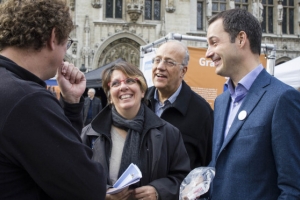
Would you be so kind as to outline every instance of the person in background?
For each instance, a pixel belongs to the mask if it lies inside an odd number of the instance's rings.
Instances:
[[[61,0],[8,0],[0,5],[0,90],[1,94],[0,99],[0,199],[24,199],[37,200],[54,199],[99,200],[104,199],[106,191],[106,176],[100,163],[92,161],[92,150],[81,142],[80,133],[82,129],[82,114],[83,100],[82,95],[86,86],[86,80],[83,73],[72,64],[63,61],[66,51],[72,45],[72,40],[68,40],[68,36],[73,28],[73,24],[66,2]],[[61,89],[61,103],[47,90],[45,81],[55,76],[56,72],[58,83]]]
[[[139,167],[142,173],[142,179],[132,188],[126,189],[119,193],[113,195],[107,194],[105,199],[145,199],[149,200],[166,199],[178,199],[180,184],[190,170],[190,165],[188,156],[185,149],[181,135],[178,129],[155,115],[144,103],[144,97],[147,90],[147,86],[146,81],[141,71],[136,67],[126,62],[120,62],[104,70],[102,77],[102,86],[110,103],[95,118],[91,123],[83,129],[81,137],[83,142],[92,148],[94,154],[92,159],[102,164],[106,173],[109,174],[107,181],[107,188],[111,187],[130,164],[133,163]]]
[[[85,98],[83,112],[83,120],[84,126],[85,126],[90,123],[97,114],[101,111],[102,107],[101,100],[97,97],[95,97],[95,94],[96,92],[94,88],[90,88],[88,91],[88,97]]]
[[[170,123],[179,129],[182,135],[186,149],[188,153],[190,160],[191,169],[201,166],[207,166],[211,160],[212,140],[213,118],[213,112],[209,104],[200,96],[193,91],[191,89],[183,80],[188,68],[189,55],[188,50],[184,44],[178,41],[168,41],[160,46],[156,51],[156,55],[153,61],[152,74],[152,78],[154,86],[150,88],[146,98],[150,100],[149,106],[156,114],[158,116]]]
[[[225,199],[244,200],[248,199],[273,200],[281,199],[290,200],[300,199],[300,125],[299,121],[300,111],[300,93],[293,88],[283,83],[269,74],[263,67],[260,62],[261,42],[262,32],[260,23],[252,14],[243,9],[231,9],[219,13],[210,19],[207,34],[208,47],[206,57],[211,59],[215,64],[216,74],[229,78],[226,84],[229,89],[216,98],[214,111],[213,154],[210,166],[215,167],[216,173],[212,184],[210,199],[215,200]]]

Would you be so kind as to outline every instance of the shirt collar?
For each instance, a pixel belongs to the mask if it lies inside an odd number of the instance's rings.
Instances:
[[[261,63],[260,65],[259,65],[245,76],[238,82],[238,85],[241,85],[248,91],[259,74],[263,69],[263,67]],[[235,89],[231,80],[232,79],[228,79],[225,84],[229,91],[232,96],[235,92]]]
[[[182,87],[182,83],[181,83],[177,90],[168,98],[168,101],[172,104],[174,103],[177,98],[177,96],[178,96],[180,92]],[[157,102],[159,102],[158,91],[159,90],[155,89],[154,98]]]

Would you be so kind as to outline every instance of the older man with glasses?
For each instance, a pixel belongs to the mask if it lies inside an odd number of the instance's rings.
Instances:
[[[182,43],[178,41],[168,41],[159,47],[156,51],[156,55],[153,61],[152,74],[152,78],[154,86],[150,88],[147,97],[150,101],[149,106],[156,114],[179,129],[182,135],[190,160],[191,169],[201,166],[207,166],[211,160],[212,140],[213,112],[208,103],[200,96],[191,90],[191,88],[187,85],[183,79],[188,69],[189,54],[186,46]]]

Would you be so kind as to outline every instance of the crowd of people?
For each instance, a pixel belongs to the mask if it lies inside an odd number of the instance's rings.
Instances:
[[[95,89],[89,88],[87,99],[82,96],[86,88],[86,80],[84,75],[74,64],[63,61],[66,51],[73,43],[69,36],[74,26],[65,1],[59,0],[10,0],[0,5],[0,90],[1,94],[0,101],[0,199],[56,199],[157,200],[178,199],[180,184],[190,171],[199,167],[213,167],[216,173],[208,192],[199,198],[213,200],[278,199],[295,200],[300,198],[300,126],[298,121],[300,114],[300,92],[278,80],[266,72],[259,60],[262,34],[260,23],[252,14],[243,9],[232,9],[221,12],[211,17],[208,22],[207,38],[208,46],[206,56],[214,62],[216,75],[230,77],[225,84],[228,89],[216,98],[214,109],[200,96],[191,90],[183,78],[188,70],[189,54],[187,47],[180,41],[168,41],[158,47],[153,58],[152,73],[153,87],[148,88],[145,77],[138,67],[126,61],[121,61],[104,70],[102,77],[102,87],[107,97],[108,104],[102,106],[100,98],[95,97]],[[116,193],[110,193],[112,187],[131,163],[135,163],[143,175],[140,181]],[[56,75],[60,91],[60,99],[56,98],[43,82]]]

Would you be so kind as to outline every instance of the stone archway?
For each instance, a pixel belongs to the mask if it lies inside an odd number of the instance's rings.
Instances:
[[[102,66],[111,62],[119,58],[121,58],[126,61],[129,62],[134,65],[137,66],[139,65],[139,49],[140,45],[136,42],[128,38],[121,38],[117,40],[116,40],[108,45],[102,52],[99,59],[98,64],[100,66]]]
[[[286,56],[280,58],[279,58],[278,58],[275,63],[275,67],[276,66],[283,63],[288,61],[292,59]]]
[[[140,46],[146,44],[146,42],[133,34],[129,33],[119,33],[109,38],[101,44],[101,45],[98,49],[95,55],[95,58],[93,64],[93,69],[94,69],[98,68],[115,60],[119,58],[121,58],[129,62],[138,67],[139,67],[140,55]]]

